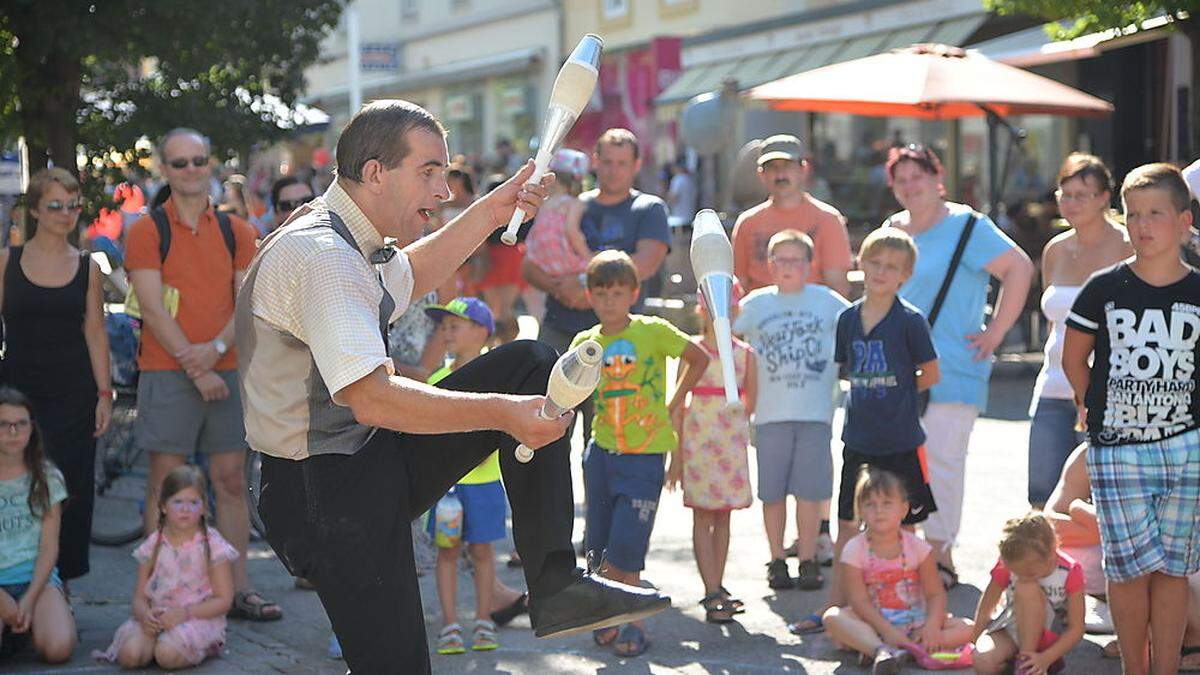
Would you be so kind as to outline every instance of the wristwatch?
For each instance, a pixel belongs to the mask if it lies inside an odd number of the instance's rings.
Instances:
[[[217,351],[219,355],[223,356],[228,352],[228,347],[224,341],[219,338],[214,339],[210,342]]]

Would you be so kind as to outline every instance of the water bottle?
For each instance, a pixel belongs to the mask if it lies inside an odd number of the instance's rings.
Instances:
[[[452,548],[460,544],[462,533],[462,520],[463,508],[460,500],[453,492],[449,492],[439,500],[435,508],[434,519],[435,517],[434,537],[435,545],[440,548]]]

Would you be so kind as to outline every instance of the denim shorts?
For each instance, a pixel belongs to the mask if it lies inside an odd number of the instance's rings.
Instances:
[[[1057,483],[1066,461],[1071,452],[1085,440],[1085,434],[1075,430],[1077,418],[1077,408],[1072,400],[1062,399],[1040,398],[1037,403],[1030,427],[1028,450],[1028,502],[1036,504],[1045,504]]]
[[[462,506],[462,542],[469,544],[491,543],[506,538],[507,500],[501,480],[477,484],[457,484],[450,491],[457,496]],[[427,523],[427,530],[431,537],[435,536],[436,518],[432,512]],[[436,505],[432,511],[436,512]]]
[[[0,584],[0,590],[2,590],[15,600],[19,602],[31,585],[29,581],[15,584]],[[52,587],[57,588],[61,590],[63,586],[58,574],[57,569],[52,569],[51,573],[46,585],[47,588]]]
[[[1125,582],[1156,572],[1184,578],[1200,571],[1200,428],[1159,441],[1113,446],[1092,445],[1087,452],[1087,466],[1100,529],[1104,572],[1108,581]]]
[[[599,551],[610,564],[625,572],[640,572],[643,568],[665,475],[664,454],[616,454],[603,449],[592,441],[586,447],[583,462],[586,509],[585,547],[588,551]]]

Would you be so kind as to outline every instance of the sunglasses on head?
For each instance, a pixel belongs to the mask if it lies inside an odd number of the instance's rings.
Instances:
[[[292,200],[280,200],[277,204],[277,212],[284,213],[289,213],[310,201],[313,197],[308,197]]]
[[[57,212],[65,210],[72,211],[81,210],[83,206],[82,201],[78,199],[67,202],[65,202],[58,200],[52,200],[46,203],[44,208],[50,211]]]
[[[189,159],[185,158],[175,158],[177,159],[168,160],[167,164],[176,169],[183,169],[187,167],[189,163]],[[190,163],[195,167],[201,167],[206,166],[209,162],[209,158],[206,156],[195,156],[190,159]]]

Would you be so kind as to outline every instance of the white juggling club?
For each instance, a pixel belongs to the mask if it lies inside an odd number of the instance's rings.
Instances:
[[[601,364],[603,349],[597,340],[589,339],[565,353],[557,360],[548,381],[546,399],[539,414],[544,419],[554,419],[579,405],[591,395],[599,384]],[[516,458],[523,463],[529,462],[534,456],[535,451],[522,444],[515,449]]]
[[[560,70],[554,83],[540,143],[535,158],[534,172],[527,183],[536,183],[541,180],[553,156],[590,99],[596,86],[603,46],[603,39],[593,34],[585,34]],[[525,218],[525,211],[517,208],[501,238],[505,244],[514,245],[517,241],[517,230]]]
[[[703,209],[694,217],[690,256],[695,277],[713,324],[721,364],[727,403],[739,403],[739,398],[734,364],[730,315],[733,296],[733,251],[731,243],[717,214],[712,209]]]

